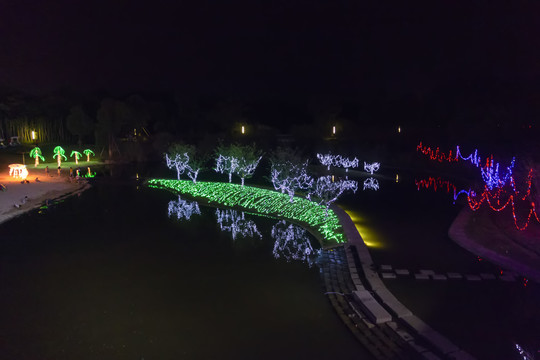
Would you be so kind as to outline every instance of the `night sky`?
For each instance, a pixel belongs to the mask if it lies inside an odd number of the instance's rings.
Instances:
[[[358,1],[237,1],[115,1],[19,1],[2,1],[0,8],[0,85],[36,94],[51,92],[61,88],[81,91],[106,90],[118,93],[161,91],[272,96],[280,95],[311,94],[352,95],[373,91],[420,94],[447,89],[458,91],[463,88],[488,89],[495,87],[536,88],[540,78],[540,1],[493,2],[489,1],[370,2]]]

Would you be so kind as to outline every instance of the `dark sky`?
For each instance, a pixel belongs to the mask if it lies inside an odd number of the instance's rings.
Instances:
[[[297,93],[352,94],[378,89],[394,92],[426,92],[445,87],[457,87],[471,83],[488,88],[495,84],[511,83],[526,86],[540,82],[540,1],[512,1],[449,1],[408,2],[315,0],[227,1],[116,1],[38,1],[8,0],[0,2],[0,85],[16,88],[32,93],[45,93],[64,87],[80,91],[106,89],[115,92],[178,90],[182,92],[232,94],[293,94]]]

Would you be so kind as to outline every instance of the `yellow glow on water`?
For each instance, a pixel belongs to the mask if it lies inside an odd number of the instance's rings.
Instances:
[[[359,213],[348,209],[343,209],[349,216],[355,225],[356,228],[363,240],[366,245],[371,248],[382,248],[385,246],[377,238],[376,234],[366,223],[366,222]]]

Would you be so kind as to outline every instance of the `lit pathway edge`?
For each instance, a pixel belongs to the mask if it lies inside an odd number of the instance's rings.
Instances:
[[[435,359],[440,357],[448,359],[475,359],[470,354],[459,348],[442,335],[425,323],[397,300],[391,292],[387,289],[377,273],[367,247],[349,215],[344,210],[337,206],[331,207],[338,217],[343,228],[348,242],[345,246],[356,252],[366,281],[363,285],[356,285],[357,290],[354,297],[357,301],[363,302],[362,308],[368,311],[374,298],[381,307],[390,313],[393,321],[387,321],[397,325],[389,324],[392,328],[426,359]],[[415,337],[419,337],[430,344],[435,354],[415,343],[415,339],[408,331],[412,332]],[[378,316],[386,321],[385,313],[379,314],[372,314],[370,318],[376,321]],[[355,264],[349,264],[350,271],[355,271]],[[378,307],[371,306],[375,311],[379,311]],[[366,290],[366,284],[370,289]]]

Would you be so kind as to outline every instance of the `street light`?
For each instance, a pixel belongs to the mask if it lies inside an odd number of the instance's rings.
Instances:
[[[245,127],[243,126],[241,126],[241,133],[244,134],[245,134]]]

